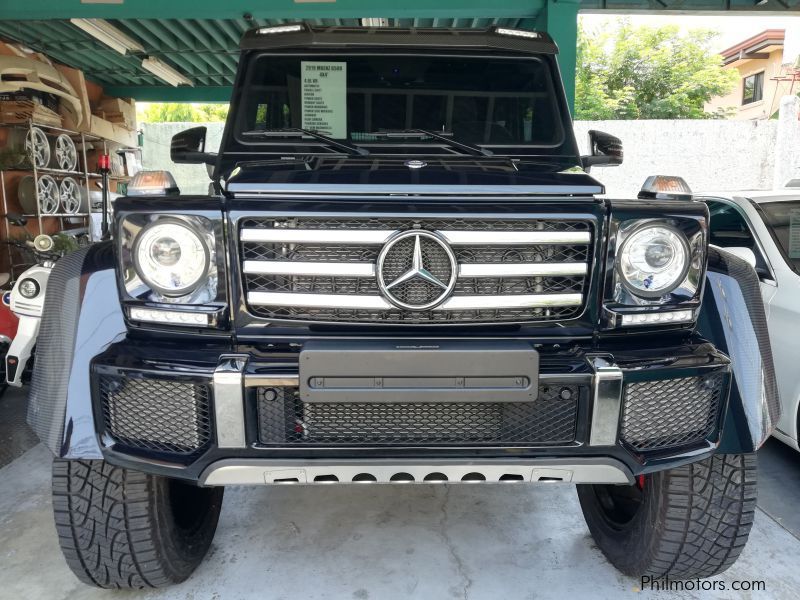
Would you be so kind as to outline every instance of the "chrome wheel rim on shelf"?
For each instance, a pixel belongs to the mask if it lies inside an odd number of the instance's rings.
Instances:
[[[61,134],[56,138],[54,146],[56,163],[59,169],[70,171],[75,171],[77,167],[78,157],[77,150],[74,141],[66,134]]]
[[[58,184],[54,178],[48,175],[42,175],[38,181],[38,196],[40,211],[43,214],[53,214],[57,213],[61,202],[60,196],[60,192]]]
[[[48,166],[51,156],[50,144],[46,135],[42,129],[38,127],[31,127],[28,132],[25,139],[25,149],[36,168],[44,168]]]
[[[75,214],[80,211],[81,203],[81,189],[73,177],[66,177],[61,181],[60,188],[60,200],[62,209],[65,214]]]

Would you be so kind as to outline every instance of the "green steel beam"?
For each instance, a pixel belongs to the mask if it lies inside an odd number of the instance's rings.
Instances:
[[[547,31],[557,44],[559,48],[558,61],[570,109],[574,114],[574,104],[577,50],[578,15],[581,0],[546,0],[546,4],[537,19],[535,29]]]
[[[471,17],[476,15],[490,17],[514,17],[535,16],[542,4],[542,0],[504,0],[500,2],[484,0],[406,0],[401,3],[385,0],[308,0],[300,2],[293,0],[127,0],[118,3],[100,2],[87,2],[80,0],[35,0],[26,2],[0,1],[0,19],[58,19],[81,18],[133,19],[180,19],[185,17],[212,19],[241,19],[247,14],[254,18],[271,19],[302,19],[325,18],[354,19],[365,17]]]
[[[472,18],[535,17],[542,5],[542,0],[437,0],[407,0],[401,3],[390,0],[131,0],[30,0],[26,2],[3,0],[0,4],[0,20],[62,19],[75,18],[142,19],[181,19],[189,15],[198,19],[242,19],[246,14],[258,19],[313,19],[318,18],[355,19],[365,17]],[[788,11],[800,11],[800,0],[769,0],[757,6],[755,0],[580,0],[582,10],[657,13],[727,12],[731,11],[764,14],[784,14]]]
[[[107,95],[126,98],[132,97],[139,101],[166,102],[185,102],[224,103],[229,102],[232,91],[232,86],[198,86],[192,87],[184,86],[176,87],[155,85],[157,86],[108,86],[103,89]]]

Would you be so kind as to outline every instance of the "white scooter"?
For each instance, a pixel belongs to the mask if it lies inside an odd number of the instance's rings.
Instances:
[[[23,272],[13,286],[10,297],[10,309],[20,319],[16,335],[12,341],[5,358],[6,366],[6,380],[9,385],[17,387],[22,386],[22,377],[38,337],[48,280],[58,256],[52,253],[55,244],[53,238],[47,235],[38,235],[33,241],[27,243],[37,255],[39,263]]]

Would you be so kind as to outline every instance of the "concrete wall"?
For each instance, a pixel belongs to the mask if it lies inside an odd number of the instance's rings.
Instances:
[[[792,179],[800,179],[800,99],[796,96],[786,96],[781,100],[778,122],[778,129],[774,153],[777,158],[774,174],[773,187],[780,188]]]
[[[141,127],[145,136],[142,151],[143,168],[147,170],[169,170],[175,178],[182,193],[187,194],[207,194],[210,179],[205,165],[176,165],[170,159],[170,142],[173,135],[183,130],[198,126],[198,123],[171,122],[172,123],[144,123]],[[220,146],[224,123],[209,123],[205,125],[208,129],[206,144],[206,151],[216,152]]]
[[[688,120],[647,120],[643,121],[579,121],[575,123],[575,131],[582,153],[588,152],[588,131],[594,129],[606,132],[621,138],[624,149],[624,163],[618,167],[592,169],[592,174],[606,185],[608,195],[619,197],[634,197],[647,177],[656,174],[682,176],[694,191],[726,191],[764,189],[772,189],[775,161],[774,154],[778,121]]]
[[[610,133],[622,139],[625,151],[624,164],[619,167],[594,169],[593,174],[606,185],[608,195],[619,197],[634,197],[647,176],[658,174],[683,176],[695,191],[732,191],[750,189],[769,189],[782,186],[787,178],[784,173],[796,173],[800,157],[800,131],[795,113],[794,119],[787,115],[780,120],[764,121],[698,120],[650,121],[578,121],[574,125],[582,153],[588,152],[588,130],[596,129]],[[173,165],[169,158],[169,141],[175,133],[196,125],[192,123],[143,124],[144,136],[143,162],[146,169],[167,169],[173,172],[183,193],[205,194],[210,180],[203,165]],[[223,123],[210,123],[208,127],[207,150],[214,151],[218,149],[223,128]],[[788,130],[781,132],[780,147],[788,150],[778,152],[778,126]],[[776,155],[780,156],[779,164],[776,169]]]

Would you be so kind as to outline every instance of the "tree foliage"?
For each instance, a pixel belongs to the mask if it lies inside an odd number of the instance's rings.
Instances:
[[[170,103],[151,103],[144,108],[137,117],[139,122],[157,123],[162,122],[212,122],[225,121],[229,108],[228,104],[171,103]]]
[[[718,34],[712,30],[698,29],[682,33],[677,25],[668,25],[659,27],[641,26],[635,27],[624,20],[615,31],[593,32],[579,31],[576,80],[576,118],[590,120],[615,119],[647,119],[716,118],[723,117],[725,113],[709,113],[704,110],[705,103],[714,97],[728,94],[736,84],[738,74],[733,70],[722,69],[722,58],[711,50],[711,43]]]

